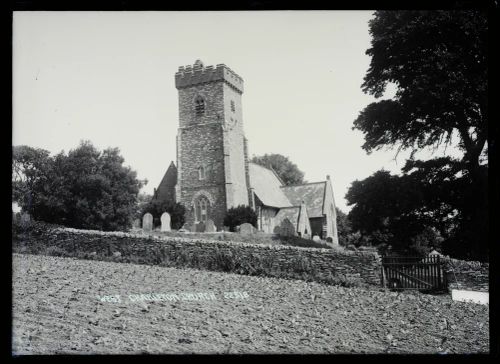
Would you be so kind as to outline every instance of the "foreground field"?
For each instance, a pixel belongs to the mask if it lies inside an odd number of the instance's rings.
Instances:
[[[202,271],[30,255],[13,254],[13,354],[165,353],[479,353],[489,352],[489,337],[488,306],[454,302],[447,296],[434,296],[337,287],[305,282]]]

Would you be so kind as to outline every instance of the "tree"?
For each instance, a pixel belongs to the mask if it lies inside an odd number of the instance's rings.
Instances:
[[[142,210],[141,217],[146,213],[151,213],[153,216],[153,223],[154,227],[161,226],[161,215],[165,212],[169,212],[171,219],[171,225],[172,229],[178,230],[184,225],[185,219],[185,207],[179,203],[175,203],[171,201],[161,201],[153,199],[146,204]]]
[[[352,229],[351,224],[347,215],[343,211],[336,207],[337,225],[337,229],[339,244],[343,246],[347,246],[349,244],[350,240],[350,236],[352,232]]]
[[[357,231],[374,245],[384,248],[390,247],[399,252],[420,253],[439,247],[447,248],[447,252],[460,257],[467,257],[466,252],[458,249],[456,245],[451,249],[445,246],[457,241],[457,234],[461,231],[463,215],[460,209],[462,205],[467,203],[468,196],[463,193],[467,191],[466,180],[459,175],[460,169],[455,161],[447,156],[427,161],[408,161],[402,169],[403,174],[398,176],[382,170],[363,180],[353,182],[346,196],[349,205],[354,205],[348,216],[353,230]],[[475,247],[477,253],[483,253],[481,248]]]
[[[28,197],[19,202],[23,209],[28,212],[37,220],[54,223],[76,228],[107,230],[121,230],[129,227],[136,208],[137,195],[144,182],[137,179],[136,172],[123,165],[124,159],[120,156],[118,148],[110,148],[100,152],[89,142],[81,142],[79,146],[66,155],[62,152],[53,157],[49,157],[47,153],[41,153],[46,157],[43,163],[39,163],[34,174],[44,178],[36,178],[33,183],[24,185]],[[23,161],[14,155],[14,164]]]
[[[465,152],[464,161],[471,174],[479,165],[479,158],[487,140],[488,133],[487,56],[487,17],[485,13],[473,11],[378,11],[369,24],[372,37],[371,48],[366,52],[372,59],[362,87],[365,92],[381,98],[388,83],[396,84],[396,96],[391,100],[384,100],[372,103],[364,109],[354,123],[354,128],[361,130],[365,135],[364,149],[369,152],[382,147],[399,145],[400,149],[427,147],[451,142],[452,135],[455,131],[460,139],[458,146]]]
[[[304,173],[292,162],[286,157],[282,155],[278,154],[266,154],[263,156],[254,156],[251,161],[252,162],[263,166],[267,168],[272,168],[277,174],[281,179],[285,185],[302,184],[307,182],[304,179]]]
[[[412,163],[422,163],[419,170],[426,175],[436,172],[431,162],[413,161],[413,157],[418,148],[448,146],[457,138],[457,145],[464,155],[460,160],[449,160],[445,167],[456,170],[454,188],[462,188],[461,192],[453,189],[454,197],[446,189],[446,180],[442,179],[440,195],[426,190],[436,198],[448,200],[460,218],[455,219],[455,232],[448,240],[448,244],[455,240],[455,246],[468,246],[486,253],[488,224],[487,165],[482,160],[487,150],[488,126],[488,71],[487,60],[488,33],[487,16],[483,11],[378,11],[370,22],[371,46],[366,52],[372,59],[362,86],[364,92],[379,98],[383,95],[388,84],[392,84],[397,88],[393,99],[378,101],[370,104],[362,111],[354,122],[354,128],[363,132],[365,140],[363,147],[368,153],[386,147],[399,150],[410,149]],[[464,198],[455,199],[460,193]]]
[[[38,185],[45,183],[49,177],[51,165],[50,152],[42,149],[22,145],[13,147],[12,180],[12,200],[18,203],[26,211],[30,211],[33,205],[37,202],[32,200],[38,197],[30,192]]]
[[[223,222],[224,226],[230,227],[230,231],[235,231],[236,226],[240,225],[244,223],[249,223],[255,227],[257,227],[257,216],[254,210],[250,206],[239,205],[239,206],[231,208],[227,211]]]
[[[142,218],[145,212],[146,207],[152,200],[153,196],[149,194],[142,192],[138,194],[137,199],[137,203],[136,212],[134,216],[134,218],[141,219],[142,221]]]

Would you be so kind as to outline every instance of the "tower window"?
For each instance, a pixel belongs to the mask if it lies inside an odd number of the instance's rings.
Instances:
[[[234,112],[235,112],[235,105],[234,100],[231,100],[230,103],[231,111]]]
[[[195,100],[195,111],[197,116],[203,115],[205,112],[205,101],[202,96],[198,96]]]
[[[206,177],[205,168],[202,166],[198,168],[198,174],[199,180],[204,180]]]
[[[202,222],[206,223],[208,216],[209,201],[203,196],[196,200],[195,205],[195,218],[197,222]]]

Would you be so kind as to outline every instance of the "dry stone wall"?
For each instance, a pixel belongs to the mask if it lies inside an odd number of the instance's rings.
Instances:
[[[14,239],[14,251],[22,253],[44,254],[103,260],[178,267],[189,267],[254,275],[260,275],[294,279],[304,279],[336,284],[368,286],[380,284],[380,257],[374,252],[341,252],[328,249],[306,248],[283,246],[266,246],[258,244],[170,237],[159,237],[147,235],[118,232],[106,232],[58,228],[56,229],[38,229]]]
[[[449,289],[458,289],[482,291],[489,291],[489,263],[484,263],[472,261],[463,261],[450,258],[443,258],[446,275],[448,282]]]

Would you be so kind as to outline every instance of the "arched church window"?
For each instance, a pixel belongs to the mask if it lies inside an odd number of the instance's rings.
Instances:
[[[203,97],[199,96],[197,96],[195,100],[195,111],[197,116],[203,115],[205,112],[205,101]]]
[[[203,196],[202,196],[195,201],[195,216],[196,222],[201,222],[206,223],[208,219],[209,206],[210,206],[209,202],[207,198]]]
[[[205,168],[202,166],[198,168],[198,174],[199,180],[204,180],[206,177]]]

